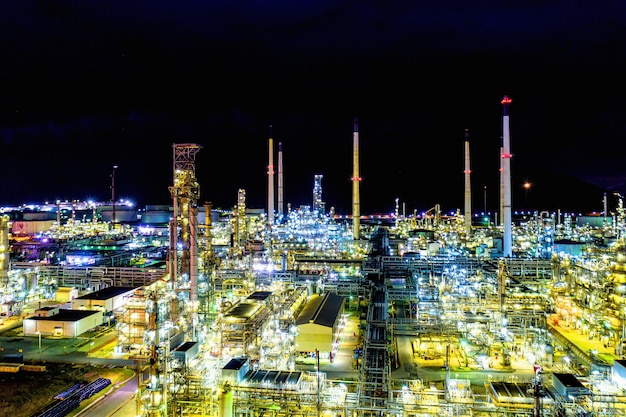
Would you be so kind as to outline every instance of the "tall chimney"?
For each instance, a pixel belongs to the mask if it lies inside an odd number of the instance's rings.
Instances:
[[[283,143],[279,142],[278,153],[278,215],[280,220],[282,221],[282,217],[284,213],[283,206],[284,205],[283,198],[283,163],[282,144]]]
[[[509,122],[509,107],[512,101],[505,95],[501,102],[503,106],[503,136],[502,168],[503,190],[503,228],[504,232],[503,251],[503,257],[512,257],[512,224],[511,201],[511,170],[510,166],[511,156]]]
[[[464,194],[465,198],[464,205],[464,219],[466,236],[470,237],[471,231],[471,219],[472,215],[471,198],[470,159],[469,129],[465,129],[465,165],[464,169],[465,185],[465,190]]]
[[[274,221],[274,171],[273,150],[272,125],[269,126],[270,131],[269,140],[268,176],[268,231],[271,232]]]
[[[352,178],[353,190],[353,208],[352,212],[353,222],[353,238],[356,240],[360,239],[360,201],[359,188],[361,180],[359,170],[359,145],[358,122],[358,118],[354,117],[353,142],[353,174]]]
[[[504,153],[504,149],[502,145],[503,139],[501,136],[501,144],[499,152],[500,160],[500,165],[499,169],[500,177],[500,191],[499,206],[498,211],[499,209],[499,226],[504,224],[504,177],[503,171],[504,173],[504,159],[502,156]]]
[[[115,184],[115,174],[118,167],[117,165],[114,165],[112,169],[111,178],[111,190],[112,212],[112,219],[111,223],[113,227],[113,229],[115,229],[116,219],[116,205]]]
[[[606,197],[606,190],[604,193],[604,197],[602,200],[604,204],[602,208],[602,210],[604,213],[604,219],[602,222],[602,223],[605,227],[607,224],[607,213],[609,209],[609,203]]]

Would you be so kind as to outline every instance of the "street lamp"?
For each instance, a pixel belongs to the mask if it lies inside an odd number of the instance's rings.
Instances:
[[[38,336],[38,344],[39,358],[41,361],[41,342],[42,344],[41,336],[42,336],[40,331],[37,331],[36,333]]]
[[[87,353],[89,367],[91,364],[91,355],[90,357],[91,350],[94,344],[93,340],[90,344],[90,347]]]

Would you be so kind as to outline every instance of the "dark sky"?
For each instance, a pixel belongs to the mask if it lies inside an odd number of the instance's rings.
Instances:
[[[511,131],[513,208],[602,210],[603,191],[626,193],[626,107],[624,103],[626,64],[626,1],[545,1],[307,1],[9,0],[0,4],[0,80],[0,142],[1,166],[0,205],[71,199],[109,200],[111,167],[116,164],[116,194],[141,204],[169,204],[172,182],[172,143],[195,143],[204,147],[195,157],[202,202],[212,201],[214,207],[233,208],[239,189],[246,189],[248,207],[266,207],[269,124],[276,147],[282,142],[285,200],[294,206],[311,205],[314,174],[323,174],[323,199],[342,213],[351,213],[352,139],[353,117],[359,117],[362,213],[392,211],[397,197],[409,212],[425,210],[439,203],[444,210],[464,209],[464,129],[470,129],[473,207],[496,209],[499,187],[499,155],[502,131],[502,96],[511,96]],[[525,195],[520,184],[530,180],[533,188]]]

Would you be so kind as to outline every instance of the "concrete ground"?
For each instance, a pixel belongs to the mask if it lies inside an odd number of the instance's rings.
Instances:
[[[597,362],[603,362],[610,367],[615,360],[621,358],[616,351],[617,347],[613,346],[609,346],[604,342],[587,334],[583,334],[580,329],[573,329],[567,326],[563,325],[556,319],[556,315],[552,315],[547,318],[548,328],[553,334],[557,334],[564,338],[582,353],[591,357],[595,357]]]

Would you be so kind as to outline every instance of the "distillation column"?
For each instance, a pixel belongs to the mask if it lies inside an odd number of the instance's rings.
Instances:
[[[200,322],[207,323],[210,316],[214,298],[213,272],[217,264],[212,241],[212,203],[205,200],[205,222],[203,226],[204,230],[205,244],[203,254],[203,265],[201,277],[203,278],[203,282],[198,283],[198,311]]]
[[[511,172],[510,163],[511,157],[509,123],[509,107],[512,100],[505,95],[501,102],[503,106],[503,145],[502,159],[503,201],[503,228],[504,232],[503,241],[503,257],[512,257],[512,224],[511,201]]]
[[[314,174],[313,201],[313,211],[317,211],[319,216],[324,215],[324,205],[322,197],[322,183],[323,175],[319,174]]]
[[[470,157],[469,134],[469,130],[465,128],[465,161],[464,170],[465,184],[464,219],[466,236],[469,237],[471,233],[471,216],[472,212],[471,203],[471,185],[470,172],[471,174],[470,165]]]
[[[197,300],[198,250],[197,245],[197,203],[199,196],[199,186],[195,173],[195,156],[201,148],[200,144],[173,144],[173,157],[174,185],[169,188],[173,200],[174,218],[174,224],[170,231],[170,243],[171,257],[170,274],[175,287],[180,287],[181,281],[188,280],[190,308],[195,311]],[[180,259],[175,255],[181,245]]]
[[[8,275],[10,262],[10,252],[9,231],[10,229],[9,216],[3,214],[0,218],[0,290],[8,284]]]
[[[233,222],[233,240],[231,246],[231,251],[233,255],[240,254],[244,245],[247,234],[245,219],[246,201],[246,194],[245,189],[239,189],[237,196],[237,205],[235,208]]]
[[[358,122],[358,118],[354,117],[353,144],[353,175],[351,179],[353,184],[353,207],[352,211],[353,225],[353,236],[354,240],[360,239],[360,200],[359,189],[361,180],[359,170],[359,143]]]

